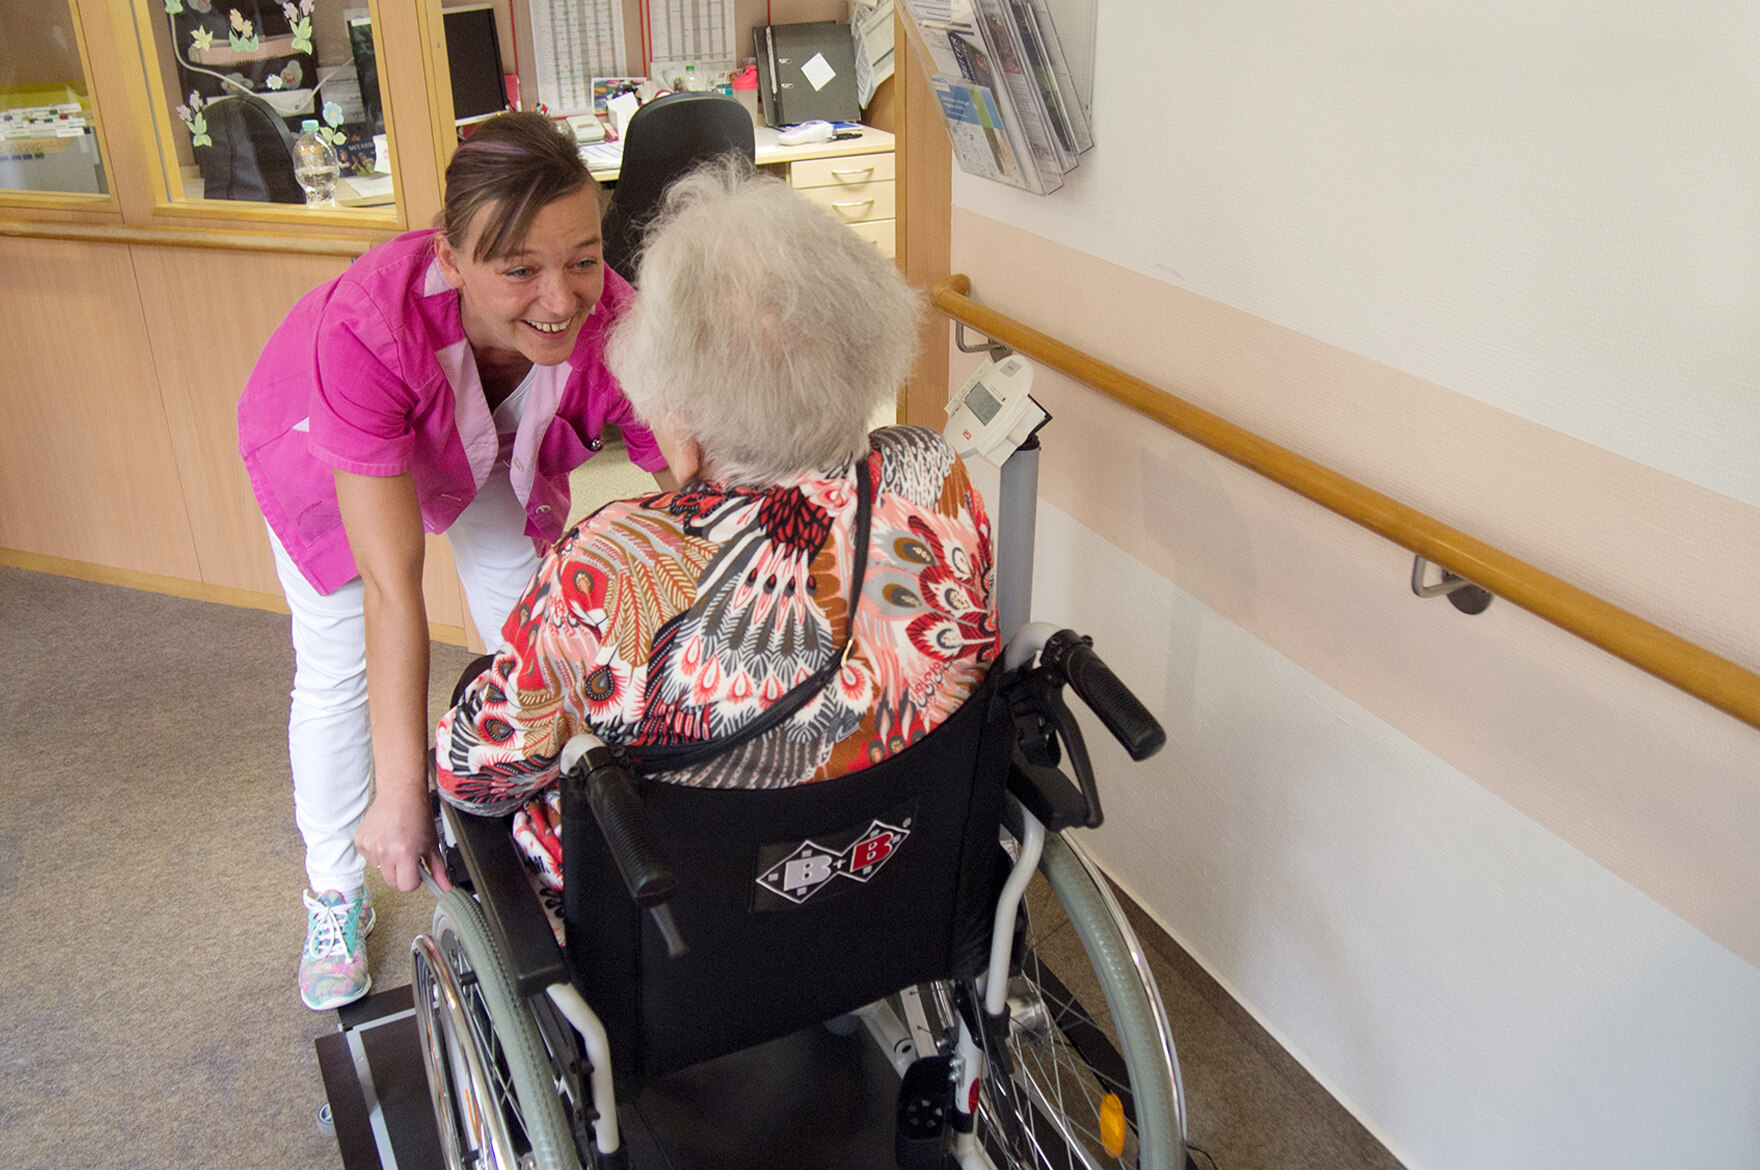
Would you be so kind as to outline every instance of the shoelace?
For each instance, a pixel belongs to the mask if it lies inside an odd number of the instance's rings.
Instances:
[[[308,949],[315,958],[348,953],[347,920],[350,908],[348,902],[338,906],[332,906],[308,898],[306,904],[316,929],[309,931]]]

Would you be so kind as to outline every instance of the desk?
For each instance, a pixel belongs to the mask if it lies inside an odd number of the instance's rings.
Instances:
[[[895,142],[893,133],[863,125],[858,138],[794,146],[781,146],[775,127],[755,128],[755,161],[760,167],[777,172],[808,199],[826,206],[891,259],[895,254]],[[614,143],[584,145],[582,152],[596,181],[614,183],[621,171],[612,153]]]
[[[338,206],[350,208],[388,206],[396,203],[393,182],[391,175],[374,174],[369,176],[339,175],[334,198]]]

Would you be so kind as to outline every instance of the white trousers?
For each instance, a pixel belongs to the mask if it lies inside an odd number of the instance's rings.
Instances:
[[[364,585],[358,576],[329,595],[318,594],[303,577],[271,530],[278,574],[292,615],[295,674],[289,723],[289,745],[297,824],[306,845],[306,869],[312,890],[352,893],[364,884],[364,863],[354,847],[353,837],[371,800],[373,769],[365,667]],[[532,541],[524,532],[526,514],[508,481],[505,469],[498,466],[475,498],[447,532],[474,625],[486,646],[499,647],[501,626],[528,585],[539,562]]]

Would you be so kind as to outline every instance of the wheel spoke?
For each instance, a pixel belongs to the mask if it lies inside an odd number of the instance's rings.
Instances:
[[[436,966],[457,988],[457,1006],[443,1038],[447,1048],[457,1055],[469,1051],[469,1063],[478,1069],[470,1085],[453,1075],[443,1087],[450,1106],[436,1098],[436,1112],[444,1130],[450,1123],[464,1164],[476,1170],[555,1170],[578,1166],[571,1122],[560,1101],[551,1054],[526,1003],[522,1000],[477,905],[466,893],[447,891],[435,910],[433,936],[420,936],[416,944],[429,946]],[[479,1126],[495,1129],[494,1149],[485,1148],[471,1131]]]
[[[1012,1016],[1003,1053],[994,1052],[995,1034],[978,1037],[986,1056],[986,1075],[979,1101],[981,1138],[994,1157],[1039,1170],[1136,1170],[1143,1165],[1176,1165],[1182,1156],[1176,1151],[1146,1163],[1137,1114],[1137,1100],[1115,1026],[1112,998],[1117,993],[1137,1016],[1151,992],[1132,980],[1119,980],[1116,966],[1104,971],[1090,948],[1089,934],[1111,930],[1113,938],[1122,937],[1122,929],[1111,916],[1095,927],[1093,901],[1074,891],[1085,919],[1081,926],[1068,917],[1067,869],[1046,899],[1042,872],[1037,893],[1029,895],[1032,911],[1024,904],[1020,966],[1007,991]],[[1059,976],[1049,960],[1062,961],[1084,961],[1106,991],[1103,999],[1088,981],[1080,997]],[[1112,1095],[1124,1111],[1123,1145],[1115,1156],[1102,1139],[1102,1113]],[[1002,1078],[1004,1062],[1011,1072]]]

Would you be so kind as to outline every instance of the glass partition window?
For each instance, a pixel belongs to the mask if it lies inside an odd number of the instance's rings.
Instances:
[[[394,202],[372,24],[366,7],[345,7],[342,0],[142,0],[150,7],[145,25],[153,30],[148,49],[172,114],[158,130],[168,186],[174,199],[268,203],[333,208],[389,210]],[[325,172],[329,155],[338,169],[334,181]],[[307,134],[323,145],[314,149],[301,144]]]
[[[32,5],[10,4],[0,27],[0,190],[107,195],[108,187],[98,148],[94,117],[78,43],[76,26],[67,0],[42,0]]]

